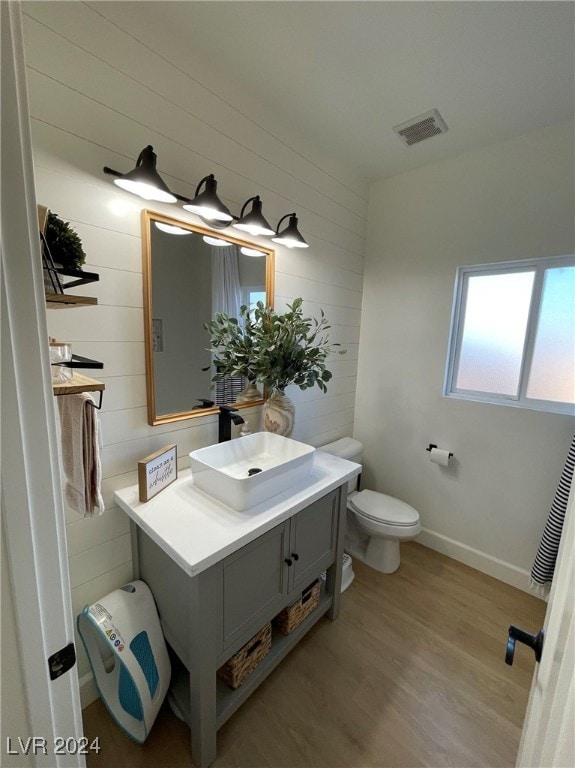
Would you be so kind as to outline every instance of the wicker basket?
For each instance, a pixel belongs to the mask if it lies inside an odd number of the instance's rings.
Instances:
[[[237,689],[247,678],[269,651],[271,647],[271,623],[268,623],[255,635],[221,667],[217,671],[218,676],[222,678],[232,689]]]
[[[288,635],[298,626],[302,623],[307,616],[315,610],[319,603],[320,591],[320,581],[316,580],[304,590],[300,599],[295,603],[282,610],[275,618],[274,622],[278,628],[284,635]]]

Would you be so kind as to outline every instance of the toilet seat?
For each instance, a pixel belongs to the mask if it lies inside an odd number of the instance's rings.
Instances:
[[[370,490],[364,490],[351,494],[348,498],[348,505],[358,514],[377,523],[382,523],[399,527],[405,527],[416,526],[419,522],[419,514],[413,507],[394,497],[378,492]]]

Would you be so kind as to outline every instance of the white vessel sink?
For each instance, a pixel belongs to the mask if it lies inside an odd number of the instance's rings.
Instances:
[[[189,454],[194,486],[237,511],[243,511],[285,491],[311,474],[316,449],[306,444],[269,432],[261,432],[231,440],[194,451]]]

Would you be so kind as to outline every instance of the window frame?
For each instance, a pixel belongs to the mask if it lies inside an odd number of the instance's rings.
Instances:
[[[575,266],[575,255],[560,256],[481,264],[457,268],[451,316],[443,394],[446,397],[571,415],[575,415],[575,404],[527,397],[527,391],[541,309],[545,272],[549,269]],[[486,276],[519,273],[529,271],[535,272],[529,308],[519,374],[518,390],[516,395],[504,395],[499,393],[457,388],[455,382],[460,360],[466,304],[470,277],[481,275]]]

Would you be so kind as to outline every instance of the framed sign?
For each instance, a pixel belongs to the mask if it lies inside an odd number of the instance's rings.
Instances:
[[[165,447],[138,462],[139,501],[145,502],[149,500],[174,481],[177,479],[177,446],[174,444]]]

